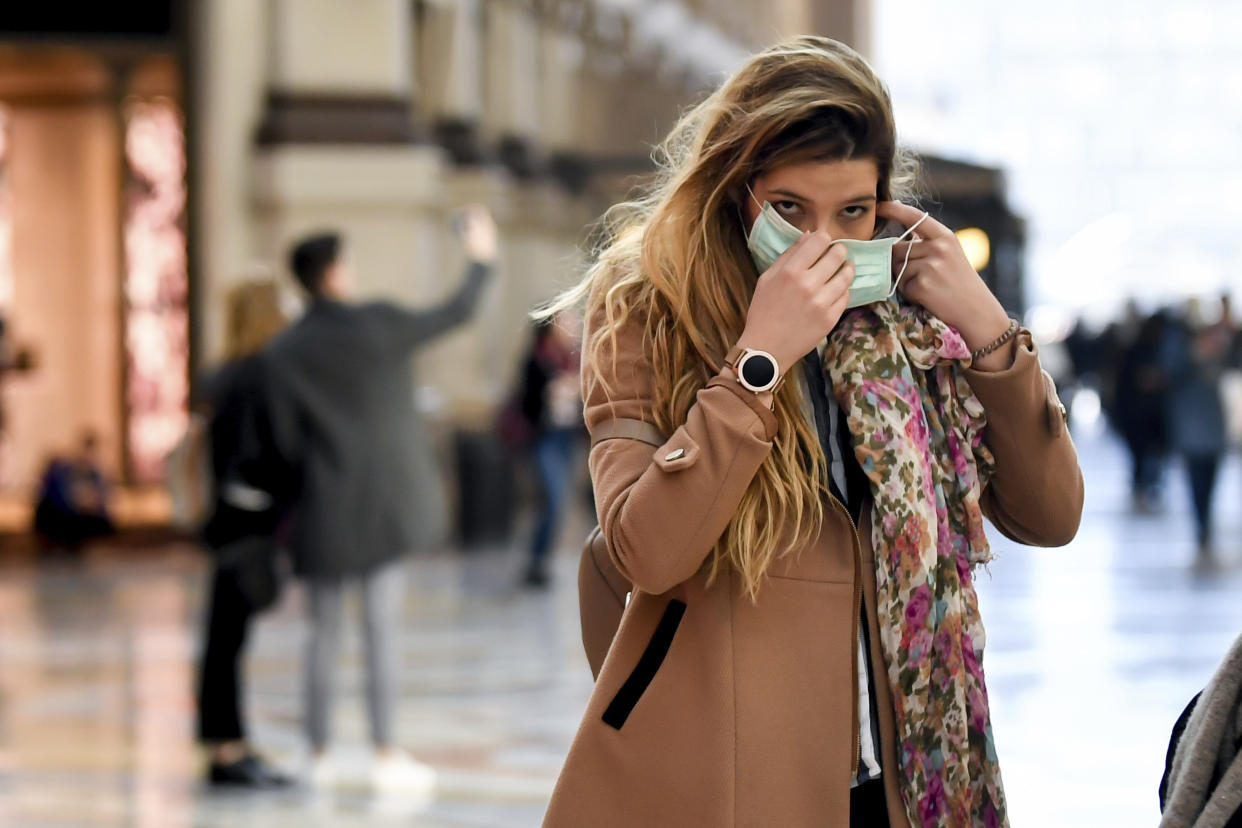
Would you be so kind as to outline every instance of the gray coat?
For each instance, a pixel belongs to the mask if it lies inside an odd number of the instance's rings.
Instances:
[[[410,311],[388,303],[352,305],[317,298],[303,318],[271,345],[263,356],[270,398],[267,408],[282,475],[280,485],[293,512],[292,544],[295,572],[306,577],[327,578],[363,574],[410,551],[440,543],[446,531],[446,502],[432,448],[414,404],[411,358],[416,349],[469,319],[476,307],[490,271],[485,265],[473,264],[458,292],[440,307]]]

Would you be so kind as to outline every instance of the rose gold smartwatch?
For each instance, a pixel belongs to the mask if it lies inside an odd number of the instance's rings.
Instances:
[[[743,387],[756,394],[775,391],[781,383],[782,379],[776,359],[770,354],[764,351],[735,345],[725,357],[725,364],[730,367]]]

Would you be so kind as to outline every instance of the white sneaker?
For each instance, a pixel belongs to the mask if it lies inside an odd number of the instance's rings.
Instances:
[[[417,761],[404,752],[397,752],[382,756],[376,756],[373,761],[371,771],[371,781],[374,792],[381,794],[399,794],[420,797],[428,797],[434,792],[437,782],[437,773],[433,767]]]
[[[313,789],[326,790],[335,787],[338,781],[338,766],[332,753],[325,753],[311,756],[307,772],[307,782]]]

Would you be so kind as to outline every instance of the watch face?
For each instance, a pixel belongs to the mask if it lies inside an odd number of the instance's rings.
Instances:
[[[743,361],[739,372],[745,383],[754,388],[764,389],[773,383],[776,378],[776,367],[773,361],[764,354],[751,354]]]

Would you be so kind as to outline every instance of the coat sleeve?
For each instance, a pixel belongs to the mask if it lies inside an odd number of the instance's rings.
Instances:
[[[987,423],[984,439],[996,459],[996,471],[982,494],[981,505],[985,515],[1006,537],[1026,545],[1051,547],[1065,545],[1073,539],[1080,523],[1084,494],[1083,478],[1061,404],[1051,379],[1040,367],[1037,348],[1028,331],[1021,330],[1012,347],[1014,356],[1010,367],[998,372],[966,371],[967,380],[986,411]]]
[[[777,422],[775,415],[733,379],[718,375],[701,388],[685,420],[664,444],[653,452],[650,444],[628,439],[606,439],[593,446],[589,462],[600,526],[619,571],[644,593],[660,594],[689,579],[700,568],[728,524],[751,481],[772,448]],[[588,431],[611,418],[622,417],[652,422],[651,365],[642,345],[642,330],[629,322],[617,331],[615,347],[604,347],[598,367],[583,359],[582,387]]]
[[[407,309],[386,302],[371,306],[371,311],[385,344],[398,354],[405,355],[429,341],[437,338],[468,321],[474,313],[481,299],[492,267],[481,263],[473,263],[468,267],[465,279],[454,293],[440,304],[427,308]]]

